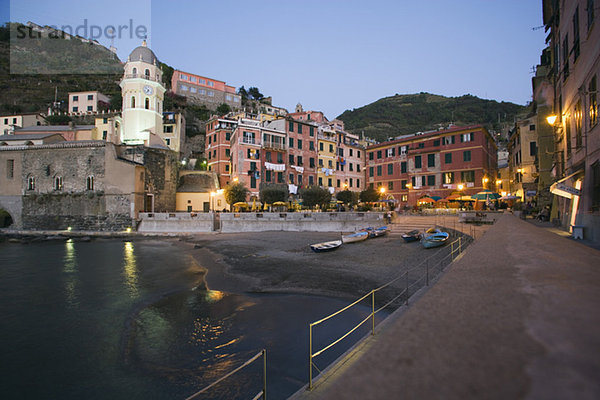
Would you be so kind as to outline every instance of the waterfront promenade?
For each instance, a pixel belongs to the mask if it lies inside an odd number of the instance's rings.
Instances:
[[[378,327],[376,334],[357,346],[344,360],[318,377],[312,392],[301,390],[292,399],[584,399],[599,399],[600,392],[600,251],[507,214],[470,246],[465,254],[448,269],[438,282],[407,308],[399,309]]]

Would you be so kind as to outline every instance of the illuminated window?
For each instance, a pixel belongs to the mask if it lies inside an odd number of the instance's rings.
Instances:
[[[63,180],[61,176],[57,176],[54,178],[54,182],[53,186],[54,190],[59,191],[63,189]]]

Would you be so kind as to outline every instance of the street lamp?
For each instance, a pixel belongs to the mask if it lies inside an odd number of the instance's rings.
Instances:
[[[547,122],[553,127],[557,119],[557,115],[551,114],[546,117]]]
[[[464,189],[464,185],[462,184],[458,184],[457,187],[458,190],[461,191]]]
[[[214,192],[210,192],[211,207],[211,211],[214,211],[214,198],[217,193],[213,191]]]

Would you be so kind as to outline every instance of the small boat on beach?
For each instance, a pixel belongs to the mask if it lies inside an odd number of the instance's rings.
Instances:
[[[321,252],[325,252],[335,250],[341,246],[342,244],[342,240],[336,240],[334,241],[324,242],[316,244],[310,245],[310,247],[313,251],[318,253]]]
[[[342,236],[342,242],[345,243],[352,243],[361,241],[366,240],[369,236],[369,232],[365,230],[357,232],[349,235]]]
[[[380,226],[382,227],[375,228],[368,231],[370,239],[371,238],[373,238],[382,236],[386,235],[388,231],[388,227],[386,226]]]
[[[420,238],[421,240],[421,234],[419,230],[411,230],[413,231],[406,232],[401,235],[404,241],[407,242],[411,242],[418,241]]]
[[[436,228],[429,228],[423,236],[421,242],[424,248],[431,248],[438,247],[443,245],[447,242],[449,238],[449,234],[440,230]]]

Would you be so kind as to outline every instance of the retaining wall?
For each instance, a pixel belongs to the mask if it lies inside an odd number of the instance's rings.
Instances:
[[[269,213],[140,213],[141,222],[138,227],[138,232],[210,232],[217,231],[230,233],[241,232],[284,231],[348,232],[357,230],[369,226],[378,226],[384,223],[383,214],[378,212],[308,213],[303,212],[295,213],[284,212],[280,213]]]

